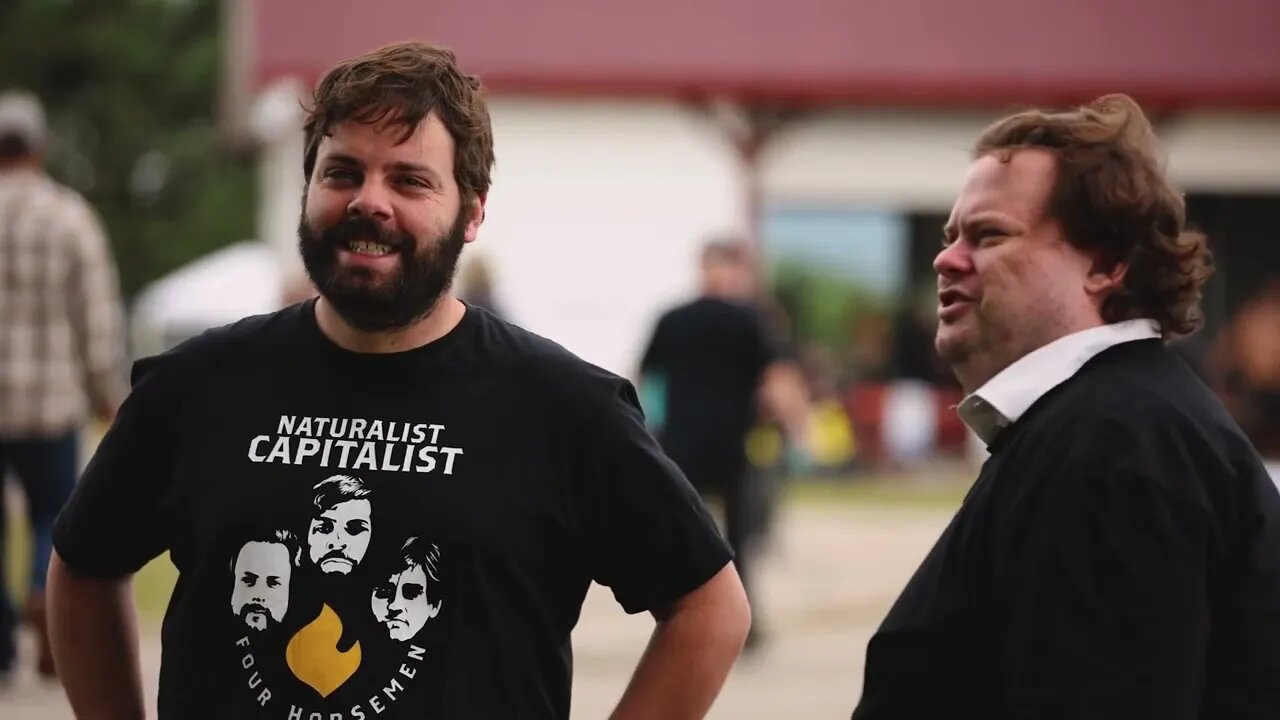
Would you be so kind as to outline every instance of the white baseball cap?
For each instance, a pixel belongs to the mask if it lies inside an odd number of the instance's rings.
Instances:
[[[45,144],[47,130],[44,110],[38,98],[33,94],[24,90],[9,90],[0,93],[0,135],[16,134],[32,146],[41,147]]]

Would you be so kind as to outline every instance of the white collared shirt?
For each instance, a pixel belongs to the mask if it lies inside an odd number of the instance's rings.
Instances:
[[[1161,337],[1158,324],[1152,319],[1135,319],[1091,328],[1062,337],[1027,354],[1010,365],[964,399],[958,407],[958,413],[967,426],[987,445],[991,445],[1002,430],[1015,422],[1042,396],[1077,373],[1084,364],[1101,352],[1120,343]]]

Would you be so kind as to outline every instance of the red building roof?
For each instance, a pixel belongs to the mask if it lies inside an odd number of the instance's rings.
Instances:
[[[1195,105],[1280,106],[1280,0],[1023,0],[652,0],[642,3],[600,0],[256,0],[249,11],[244,88],[258,87],[287,74],[313,81],[333,62],[391,41],[419,38],[452,47],[466,70],[480,74],[489,86],[499,90],[604,94],[723,95],[760,101],[973,104],[1080,101],[1106,92],[1127,91],[1149,105],[1168,107]]]

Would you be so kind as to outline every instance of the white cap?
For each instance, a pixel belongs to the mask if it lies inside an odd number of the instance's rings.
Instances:
[[[33,147],[43,147],[46,139],[46,124],[44,110],[38,98],[32,93],[22,90],[9,90],[0,93],[0,135],[16,134]]]

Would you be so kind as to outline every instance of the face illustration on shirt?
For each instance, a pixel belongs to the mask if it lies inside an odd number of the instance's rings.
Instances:
[[[234,585],[231,601],[231,610],[252,629],[261,631],[283,620],[288,608],[291,571],[289,552],[284,544],[275,542],[252,541],[245,544],[238,553],[233,567]]]
[[[324,573],[349,574],[362,560],[368,547],[371,534],[371,505],[367,499],[354,499],[338,503],[321,512],[319,516],[311,520],[308,533],[309,557]]]
[[[440,602],[431,605],[427,593],[427,575],[422,565],[414,565],[392,576],[385,582],[375,587],[371,600],[371,608],[375,619],[386,627],[391,638],[398,641],[405,641],[414,637],[428,621],[440,612]]]

